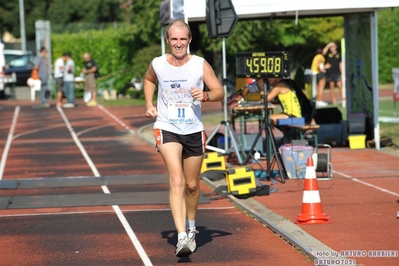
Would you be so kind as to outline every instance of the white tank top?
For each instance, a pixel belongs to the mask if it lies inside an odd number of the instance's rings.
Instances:
[[[158,81],[158,100],[157,105],[158,115],[153,127],[175,133],[184,135],[202,131],[204,128],[202,121],[201,101],[193,101],[190,93],[191,87],[204,89],[203,76],[203,67],[204,59],[200,57],[193,55],[187,63],[182,66],[177,67],[172,65],[167,62],[166,55],[154,58],[152,62],[152,66],[156,74]]]

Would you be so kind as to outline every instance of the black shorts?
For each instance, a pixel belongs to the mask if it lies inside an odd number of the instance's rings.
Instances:
[[[341,81],[341,76],[340,74],[330,73],[332,74],[328,74],[326,75],[327,79],[327,82],[333,82],[337,83],[337,82]]]
[[[188,156],[186,157],[195,156],[199,156],[204,154],[206,149],[206,139],[205,132],[203,131],[185,135],[182,135],[167,131],[159,129],[154,129],[154,134],[156,142],[156,146],[170,142],[174,142],[182,144],[183,149],[183,153],[182,151],[183,156]]]
[[[64,84],[63,77],[59,77],[61,78],[56,78],[56,83],[58,91],[59,91],[63,92],[64,90]]]
[[[318,82],[325,77],[325,73],[320,73],[316,74],[317,83]]]

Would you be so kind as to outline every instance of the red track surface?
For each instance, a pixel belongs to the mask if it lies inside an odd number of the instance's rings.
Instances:
[[[399,158],[373,150],[351,150],[347,148],[333,148],[332,161],[334,172],[333,180],[318,182],[323,209],[332,219],[332,224],[308,225],[297,225],[305,231],[336,251],[357,251],[388,250],[399,251],[399,234],[396,213],[399,209]],[[0,244],[1,256],[0,265],[143,265],[142,261],[127,234],[110,206],[94,207],[0,210]],[[4,170],[3,180],[45,177],[93,176],[93,172],[74,142],[59,113],[54,107],[49,109],[34,109],[29,102],[2,102],[0,121],[0,148],[3,153],[16,104],[21,107]],[[228,201],[223,199],[200,206],[197,222],[201,232],[198,236],[198,251],[189,258],[197,265],[314,265],[309,260],[263,226],[237,209]],[[154,148],[137,135],[138,128],[151,122],[144,118],[144,109],[140,107],[125,107],[105,108],[127,125],[121,125],[100,108],[90,108],[80,105],[76,108],[64,111],[78,137],[101,176],[111,176],[161,174],[165,172],[161,158]],[[175,241],[174,228],[167,205],[129,205],[120,207],[153,265],[172,265],[179,261],[173,254]],[[301,212],[303,189],[303,179],[292,179],[283,184],[279,183],[271,185],[279,189],[268,197],[257,197],[256,200],[296,224],[296,215]],[[64,193],[102,193],[101,187],[86,187],[65,189],[18,191],[0,190],[0,196],[7,196],[13,193],[33,194]],[[358,257],[347,255],[361,265],[399,265],[399,257],[374,257],[366,256]],[[221,111],[220,105],[208,105],[204,112]],[[210,192],[211,188],[201,183],[202,192]],[[388,96],[388,90],[382,90]]]
[[[311,265],[313,263],[261,224],[234,207],[229,201],[224,199],[200,205],[197,225],[200,232],[197,239],[198,249],[188,260],[175,258],[174,251],[176,236],[168,205],[131,205],[119,206],[127,222],[127,226],[133,230],[144,251],[137,251],[111,206],[4,210],[0,210],[0,244],[1,256],[0,265],[143,265],[143,252],[152,265],[172,265],[178,262],[190,261],[198,265]],[[162,160],[153,147],[139,137],[137,132],[140,127],[151,122],[144,118],[144,107],[129,107],[107,108],[115,117],[110,116],[99,107],[89,108],[82,104],[73,109],[64,109],[63,111],[77,137],[93,163],[91,167],[74,141],[57,108],[43,109],[33,108],[30,102],[2,101],[0,124],[0,143],[1,151],[7,159],[4,164],[3,180],[43,178],[94,176],[96,171],[102,176],[116,176],[161,174],[165,172]],[[0,196],[88,193],[103,193],[100,187],[89,186],[74,188],[0,190]],[[12,142],[7,151],[7,140],[16,105],[21,107],[15,123]],[[220,105],[209,105],[208,111],[220,110]],[[211,188],[201,183],[202,192],[211,192]],[[110,192],[123,188],[109,186]],[[115,120],[116,116],[124,125]]]

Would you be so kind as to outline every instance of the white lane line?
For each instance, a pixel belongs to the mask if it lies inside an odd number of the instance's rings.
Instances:
[[[87,153],[85,149],[79,140],[75,132],[66,116],[61,107],[57,106],[57,110],[58,110],[66,125],[70,133],[76,144],[80,150],[83,156],[87,162],[91,169],[93,173],[96,177],[100,177],[100,174],[95,166],[93,162]]]
[[[0,218],[15,217],[24,217],[39,216],[43,216],[64,215],[69,215],[84,214],[88,214],[109,213],[115,213],[115,211],[111,210],[102,210],[100,211],[87,211],[65,212],[56,212],[36,213],[16,214],[12,214],[0,215]],[[131,212],[161,212],[165,211],[170,212],[170,208],[165,208],[163,209],[146,209],[128,210],[124,210],[122,211],[126,213]],[[228,207],[214,207],[198,208],[198,210],[225,210],[236,209],[236,207],[232,206]]]
[[[7,139],[5,147],[3,151],[3,152],[0,163],[0,179],[1,181],[4,173],[5,165],[7,160],[8,154],[11,144],[13,137],[14,132],[18,117],[20,109],[20,106],[16,106],[15,109],[11,125],[9,133]]]
[[[89,132],[92,131],[103,128],[108,127],[110,127],[114,125],[115,124],[109,124],[105,125],[97,126],[89,128],[88,128],[84,130],[77,132],[77,136],[80,136],[81,135]]]
[[[120,209],[118,205],[113,205],[112,207],[120,220],[125,229],[133,243],[136,249],[145,265],[152,265],[152,264],[147,255],[141,244],[133,231],[126,218]]]
[[[100,105],[98,105],[99,110],[100,109],[113,119],[118,123],[132,134],[136,133],[127,125],[122,121],[119,119],[109,111],[107,109]]]
[[[356,178],[350,176],[340,172],[334,171],[332,171],[342,176],[355,182],[357,182],[361,184],[365,185],[378,190],[382,192],[384,192],[390,194],[394,196],[399,197],[399,193],[396,193],[380,187],[366,182]]]
[[[129,224],[119,207],[120,206],[114,205],[112,207],[117,216],[124,227],[127,233],[135,247],[139,255],[146,266],[153,266],[142,246]],[[73,138],[76,144],[79,148],[82,154],[88,163],[96,177],[100,177],[100,174],[83,146],[79,140],[75,132],[66,116],[61,107],[57,106],[57,110],[58,110],[65,123]],[[105,194],[111,194],[107,186],[100,186]]]

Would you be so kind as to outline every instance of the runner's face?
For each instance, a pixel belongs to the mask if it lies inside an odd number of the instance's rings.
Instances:
[[[170,44],[172,53],[177,59],[181,59],[185,57],[187,54],[188,46],[191,41],[191,39],[189,36],[188,28],[184,27],[173,26],[169,28],[169,34],[168,43]]]

